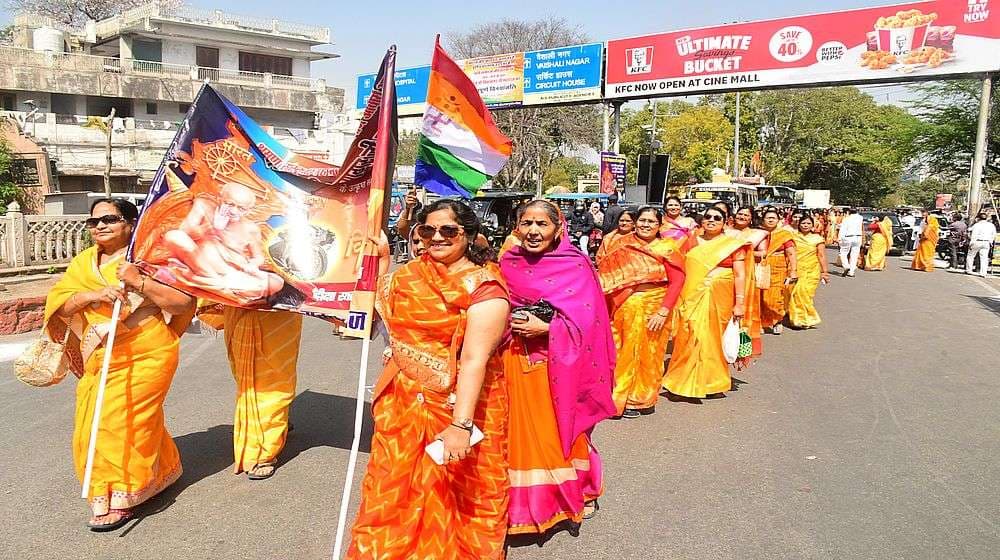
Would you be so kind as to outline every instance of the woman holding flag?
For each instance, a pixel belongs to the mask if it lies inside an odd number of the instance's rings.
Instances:
[[[132,508],[151,498],[178,479],[182,472],[178,450],[165,426],[163,405],[178,363],[179,338],[194,315],[193,298],[144,275],[124,259],[138,215],[137,207],[122,198],[95,201],[86,225],[96,245],[74,257],[65,274],[47,295],[44,319],[45,331],[52,340],[62,340],[68,328],[72,333],[65,347],[71,362],[83,365],[73,370],[81,375],[77,390],[75,425],[72,446],[77,475],[84,480],[93,417],[109,329],[116,328],[90,482],[87,494],[93,516],[87,525],[92,531],[108,531],[120,527],[132,517]],[[110,323],[115,302],[123,304],[118,325]],[[164,313],[172,315],[169,325]]]
[[[499,263],[510,290],[513,309],[511,321],[512,337],[504,352],[510,408],[509,433],[510,513],[509,534],[542,534],[562,522],[578,523],[597,512],[597,498],[603,493],[602,460],[591,442],[590,433],[597,423],[616,414],[612,396],[615,351],[603,296],[588,257],[572,244],[558,209],[548,201],[536,200],[518,209],[516,225],[522,244],[507,251]]]

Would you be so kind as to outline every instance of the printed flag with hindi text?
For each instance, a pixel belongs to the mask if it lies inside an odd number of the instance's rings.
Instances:
[[[131,260],[153,278],[199,298],[226,305],[265,310],[286,310],[340,320],[347,335],[363,336],[370,332],[385,207],[385,195],[389,193],[397,143],[394,75],[395,47],[386,54],[356,135],[341,167],[299,155],[283,146],[225,97],[207,84],[200,90],[152,183],[132,241]]]

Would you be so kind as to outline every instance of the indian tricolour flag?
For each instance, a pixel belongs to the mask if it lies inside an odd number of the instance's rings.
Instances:
[[[445,52],[436,39],[428,88],[427,105],[422,126],[415,169],[415,183],[442,196],[474,197],[483,184],[498,173],[506,163],[512,152],[512,141],[499,131],[474,84],[464,72]]]

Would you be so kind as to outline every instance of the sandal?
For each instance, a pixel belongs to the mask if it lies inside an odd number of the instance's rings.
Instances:
[[[264,480],[273,476],[276,470],[276,462],[267,462],[265,463],[258,464],[248,471],[247,476],[248,480]]]
[[[583,512],[582,519],[586,520],[591,519],[596,515],[600,508],[598,501],[596,499],[585,502]]]
[[[133,518],[132,512],[127,509],[111,509],[108,514],[94,517],[91,521],[87,523],[87,527],[94,532],[105,532],[112,531],[121,527]],[[119,517],[115,520],[108,523],[102,523],[98,520],[117,514]]]

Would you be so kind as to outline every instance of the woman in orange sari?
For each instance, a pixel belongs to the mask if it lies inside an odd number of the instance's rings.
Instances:
[[[870,245],[865,255],[864,268],[869,271],[880,271],[885,269],[887,253],[892,249],[892,223],[887,215],[880,221],[873,221],[870,227],[872,233]]]
[[[681,242],[679,246],[682,251],[687,250],[691,245],[698,224],[692,218],[681,215],[683,208],[680,198],[674,196],[670,196],[666,199],[664,207],[665,211],[659,233],[661,237]]]
[[[675,395],[690,398],[701,398],[731,390],[731,376],[722,348],[722,334],[731,319],[743,320],[746,309],[745,305],[749,240],[723,234],[723,227],[727,218],[723,210],[713,207],[705,211],[702,222],[702,232],[695,240],[695,245],[685,256],[686,279],[677,305],[678,323],[673,352],[662,387]]]
[[[375,430],[359,508],[347,557],[355,560],[416,558],[497,559],[504,557],[503,547],[507,526],[509,480],[507,458],[507,394],[501,356],[495,352],[505,329],[509,310],[508,297],[497,266],[489,261],[490,250],[473,244],[481,228],[474,212],[465,203],[441,198],[420,211],[417,233],[426,240],[427,252],[379,281],[377,309],[389,330],[391,354],[372,395]],[[437,465],[424,448],[436,440],[442,441],[444,465]],[[473,448],[471,435],[480,428],[485,438]]]
[[[920,271],[931,272],[934,270],[934,258],[939,238],[939,224],[937,218],[924,211],[924,227],[920,235],[920,240],[915,254],[913,260],[912,269]]]
[[[786,226],[779,226],[780,218],[778,210],[773,207],[765,207],[762,216],[762,229],[768,233],[767,249],[755,253],[755,261],[770,267],[770,288],[761,291],[761,324],[763,329],[770,329],[773,334],[782,334],[782,322],[787,312],[785,297],[785,285],[794,284],[798,277],[795,245],[793,239],[794,231]]]
[[[813,219],[807,215],[799,221],[799,232],[794,236],[797,252],[797,261],[800,274],[799,281],[790,286],[787,297],[789,322],[794,327],[804,329],[814,328],[822,321],[814,305],[815,294],[821,282],[828,282],[829,278],[825,247],[825,237],[815,232]]]
[[[617,229],[604,236],[602,243],[595,257],[595,261],[598,265],[607,253],[609,248],[614,245],[617,239],[626,236],[635,230],[635,223],[637,216],[635,211],[624,210],[618,220]]]
[[[620,238],[608,251],[598,268],[602,290],[608,299],[617,356],[615,371],[614,401],[618,414],[625,418],[636,418],[641,415],[653,413],[664,371],[664,358],[671,331],[672,311],[684,281],[684,266],[678,240],[658,238],[662,215],[657,208],[645,207],[639,210],[634,233]]]
[[[746,272],[748,277],[747,283],[746,306],[746,320],[753,347],[753,357],[760,357],[763,351],[762,338],[763,329],[761,319],[761,291],[757,286],[755,271],[752,261],[747,260]],[[739,209],[733,218],[733,227],[727,230],[727,234],[742,238],[750,242],[753,254],[762,253],[767,249],[768,232],[754,227],[754,218],[753,209],[747,205]]]
[[[110,362],[88,496],[92,514],[88,527],[93,531],[109,531],[122,526],[132,517],[132,508],[154,496],[179,478],[182,469],[177,448],[165,426],[163,404],[178,363],[179,338],[194,315],[193,298],[141,274],[138,269],[124,259],[138,214],[136,207],[122,198],[95,201],[86,225],[96,244],[73,258],[65,274],[46,296],[45,331],[52,340],[62,340],[67,328],[73,331],[65,348],[80,377],[76,393],[76,412],[72,448],[77,475],[82,481],[86,465],[95,403],[114,302],[123,302]],[[170,324],[166,323],[163,312],[173,315]]]
[[[839,211],[835,210],[831,210],[829,214],[829,222],[826,234],[826,242],[827,246],[833,246],[837,242],[839,231],[839,225],[842,219]]]
[[[558,209],[549,201],[537,200],[518,208],[516,226],[523,244],[505,254],[499,263],[511,294],[513,337],[504,352],[510,407],[509,442],[510,483],[509,534],[543,534],[565,520],[576,525],[597,512],[597,499],[604,490],[600,455],[590,441],[595,424],[616,414],[612,396],[615,350],[601,287],[588,257],[572,244]],[[552,314],[537,310],[544,300]]]

